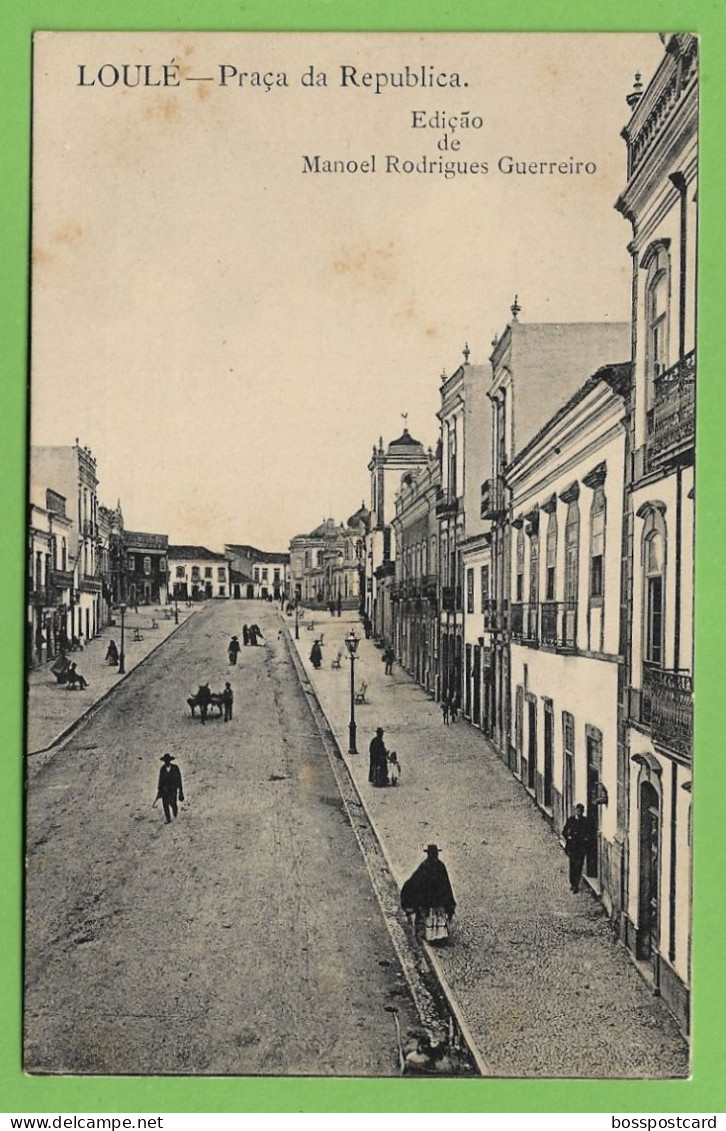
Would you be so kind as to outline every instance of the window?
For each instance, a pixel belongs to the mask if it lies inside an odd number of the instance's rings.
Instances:
[[[134,572],[136,568],[135,556],[132,554],[127,554],[127,567],[129,571]]]
[[[574,718],[570,713],[562,711],[563,743],[563,815],[566,819],[572,813],[574,801],[574,775],[575,753],[575,729]]]
[[[516,602],[521,603],[524,598],[523,584],[524,582],[524,560],[525,556],[524,543],[524,533],[523,528],[521,524],[517,532],[516,547]]]
[[[262,581],[267,583],[268,579],[268,574],[269,572],[267,568],[263,568],[262,571]]]
[[[204,567],[204,575],[206,579],[211,579],[213,576],[213,567]]]
[[[254,575],[254,580],[257,584],[258,583],[260,579],[260,572],[259,567],[254,567],[253,573]]]
[[[489,580],[490,568],[488,564],[481,567],[480,574],[480,583],[482,608],[486,608],[486,603],[489,598]]]
[[[61,567],[64,572],[67,568],[67,547],[66,538],[63,536],[61,546],[62,546],[61,553]]]
[[[143,561],[143,571],[146,576],[151,575],[151,560],[150,556],[144,556]]]
[[[515,709],[515,748],[517,760],[517,768],[519,768],[519,764],[523,749],[524,700],[524,690],[522,686],[517,686],[516,690]]]
[[[224,582],[226,577],[226,567],[218,567],[218,582]]]
[[[668,324],[670,281],[670,261],[668,251],[662,243],[648,250],[642,264],[647,266],[645,305],[646,329],[646,407],[651,408],[654,395],[654,380],[668,368]]]
[[[176,578],[181,579],[185,577],[185,566],[176,566],[175,570],[175,574]]]
[[[159,560],[159,573],[166,573],[167,569],[165,556],[161,556]]]
[[[474,570],[470,567],[467,571],[467,613],[472,614],[474,613]]]
[[[590,594],[591,604],[601,604],[604,596],[604,577],[603,572],[606,506],[604,491],[601,485],[595,489],[591,509],[590,556]]]
[[[546,539],[546,601],[552,601],[556,600],[556,571],[558,531],[556,511],[552,511],[549,515]]]
[[[318,568],[322,567],[324,563],[324,551],[320,550],[316,552],[316,563]]]
[[[280,570],[275,568],[273,576],[274,585],[278,585],[280,581]]]
[[[199,581],[200,577],[200,566],[192,566],[191,571],[192,581]]]
[[[579,546],[580,516],[577,500],[572,500],[568,506],[565,531],[565,599],[568,604],[574,605],[578,600]]]
[[[529,532],[530,545],[529,582],[529,601],[531,605],[537,605],[539,598],[539,539],[538,528],[531,526]]]
[[[646,521],[643,544],[645,642],[644,655],[645,661],[658,666],[664,665],[664,621],[665,609],[664,605],[665,589],[664,585],[665,569],[665,526],[662,516],[659,512],[653,512]]]

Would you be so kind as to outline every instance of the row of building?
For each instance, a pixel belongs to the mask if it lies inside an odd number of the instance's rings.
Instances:
[[[586,867],[589,881],[609,912],[613,925],[685,1028],[688,1024],[690,987],[691,815],[693,697],[693,595],[698,73],[696,37],[683,34],[668,36],[661,64],[645,90],[638,77],[628,101],[632,114],[623,134],[628,153],[625,184],[615,206],[630,224],[631,320],[623,324],[525,323],[517,298],[485,364],[471,364],[468,345],[456,370],[440,377],[439,443],[428,450],[408,433],[372,449],[370,513],[359,511],[360,535],[330,522],[291,543],[293,585],[308,600],[331,593],[347,564],[359,571],[361,604],[379,641],[393,647],[401,663],[434,698],[458,700],[465,719],[483,732],[557,833],[578,802],[585,805],[596,834]]]
[[[29,666],[37,667],[72,647],[74,642],[93,639],[111,620],[117,606],[162,605],[174,601],[238,598],[282,599],[289,589],[289,554],[262,551],[248,545],[227,544],[221,553],[196,545],[170,545],[168,535],[127,530],[120,502],[112,509],[99,503],[97,462],[90,449],[76,442],[73,446],[32,447],[30,463],[26,645]]]

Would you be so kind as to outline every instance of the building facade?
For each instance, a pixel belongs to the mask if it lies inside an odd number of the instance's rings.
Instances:
[[[289,570],[289,584],[291,597],[313,607],[340,602],[342,608],[363,611],[363,595],[365,542],[370,524],[370,513],[364,504],[343,524],[338,524],[330,517],[308,534],[297,535],[290,541]]]
[[[441,467],[439,456],[432,453],[424,467],[404,474],[395,504],[395,516],[392,522],[396,547],[395,580],[392,589],[393,615],[393,645],[397,656],[404,668],[434,697],[438,690],[439,606],[439,524],[436,515],[436,505],[440,497]]]
[[[124,530],[122,536],[125,601],[131,605],[165,605],[169,598],[169,548],[168,535]]]
[[[392,644],[394,627],[392,592],[395,581],[395,567],[396,549],[392,524],[395,513],[395,502],[402,476],[425,466],[430,458],[422,444],[411,436],[405,426],[403,432],[384,449],[382,437],[373,449],[368,468],[371,479],[371,507],[370,528],[365,541],[365,610],[372,623],[374,635],[377,639]]]
[[[693,35],[669,35],[660,66],[644,91],[638,82],[628,101],[632,114],[623,134],[627,148],[627,183],[615,206],[631,224],[634,390],[624,515],[624,559],[628,596],[623,612],[623,664],[620,689],[620,815],[624,844],[622,929],[626,943],[650,972],[654,985],[686,1027],[690,1009],[691,901],[691,814],[693,679],[694,462],[696,353],[698,41]]]
[[[73,575],[74,583],[70,588],[68,636],[89,639],[99,632],[103,624],[101,560],[99,553],[98,499],[97,495],[98,481],[96,461],[88,447],[81,447],[77,440],[74,446],[35,446],[31,448],[30,471],[30,501],[42,506],[48,488],[66,500],[66,514],[72,520],[67,537],[67,567]]]
[[[70,627],[70,611],[74,585],[73,573],[68,568],[69,553],[68,549],[72,524],[66,513],[66,499],[48,488],[44,507],[32,502],[29,506],[26,642],[27,663],[31,667],[37,667],[58,655],[68,644]]]
[[[168,563],[169,581],[172,587],[170,595],[173,600],[191,600],[195,601],[216,598],[230,598],[230,564],[225,554],[216,553],[202,546],[192,545],[168,545]]]
[[[239,597],[281,600],[290,593],[290,553],[264,551],[250,545],[240,544],[225,544],[225,551],[233,571],[238,575],[236,579],[232,579],[232,597]]]
[[[510,527],[509,628],[510,715],[514,723],[510,765],[558,834],[578,803],[584,804],[595,835],[585,874],[611,914],[618,912],[620,901],[622,846],[617,819],[618,777],[618,676],[620,664],[621,545],[626,435],[632,367],[625,363],[600,369],[513,459],[506,471],[513,516]]]

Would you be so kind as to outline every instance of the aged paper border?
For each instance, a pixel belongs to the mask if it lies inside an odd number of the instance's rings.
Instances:
[[[719,377],[726,327],[720,298],[726,295],[721,253],[726,176],[723,124],[726,119],[726,9],[712,0],[609,0],[540,0],[534,7],[503,0],[340,0],[335,4],[313,0],[250,0],[243,8],[232,0],[216,0],[213,11],[191,0],[109,0],[103,6],[90,0],[40,0],[31,7],[18,3],[5,13],[0,41],[0,86],[4,94],[0,116],[2,271],[0,275],[0,336],[4,374],[0,389],[0,460],[4,490],[4,535],[1,547],[5,595],[0,607],[0,692],[5,738],[3,788],[0,792],[0,950],[3,976],[0,985],[0,1093],[5,1111],[26,1112],[543,1112],[710,1112],[726,1110],[725,1044],[726,988],[723,879],[726,854],[723,822],[719,695],[723,631],[719,600],[722,575],[719,529],[725,482],[720,459],[726,427],[726,402]],[[23,636],[28,338],[29,187],[32,31],[43,30],[543,31],[694,31],[702,35],[702,153],[699,324],[697,639],[697,777],[694,928],[693,1075],[689,1081],[395,1080],[26,1077],[21,1067]]]

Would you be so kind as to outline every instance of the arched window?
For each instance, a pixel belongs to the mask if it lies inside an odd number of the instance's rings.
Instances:
[[[666,553],[666,532],[664,519],[661,510],[651,509],[644,526],[642,551],[644,592],[643,597],[644,629],[644,646],[643,655],[645,662],[661,667],[664,665],[665,577]]]
[[[531,605],[536,605],[539,600],[539,535],[538,524],[535,522],[528,527],[529,543],[529,601]]]
[[[546,539],[546,601],[552,601],[556,600],[556,572],[558,531],[556,510],[549,514]]]
[[[606,504],[603,486],[599,486],[594,490],[590,514],[590,604],[601,604],[604,597],[604,556],[605,534]]]
[[[650,410],[654,397],[654,383],[657,377],[668,369],[668,346],[670,291],[670,259],[667,247],[664,241],[650,247],[642,261],[642,266],[647,268],[645,295],[645,318],[646,340],[645,360],[646,378],[646,408]]]

